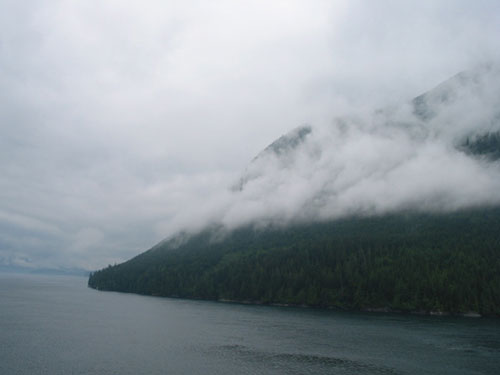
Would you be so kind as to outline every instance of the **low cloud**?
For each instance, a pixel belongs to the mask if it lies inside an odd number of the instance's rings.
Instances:
[[[500,163],[484,155],[470,153],[465,144],[491,134],[497,137],[500,130],[500,107],[496,99],[500,96],[500,67],[496,65],[484,65],[457,75],[420,97],[399,107],[376,111],[371,115],[340,118],[325,127],[304,126],[293,131],[277,140],[254,159],[233,189],[212,196],[209,204],[198,203],[194,210],[179,214],[177,229],[188,228],[200,229],[210,221],[230,229],[247,224],[285,224],[298,221],[331,219],[353,215],[374,215],[401,210],[440,212],[500,203]],[[189,218],[199,216],[201,211],[203,219],[198,223],[189,222]]]

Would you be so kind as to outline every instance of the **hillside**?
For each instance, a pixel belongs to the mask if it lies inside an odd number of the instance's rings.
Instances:
[[[205,227],[176,235],[131,260],[93,273],[89,279],[89,286],[96,289],[175,297],[357,309],[386,309],[406,311],[466,313],[472,311],[487,315],[500,315],[500,102],[500,67],[489,64],[472,71],[460,73],[402,106],[378,111],[369,119],[338,118],[331,127],[321,129],[304,125],[277,139],[255,157],[222,201],[225,208],[218,211],[220,216],[207,216]]]
[[[89,286],[96,289],[175,297],[304,305],[327,307],[332,306],[349,309],[386,308],[409,311],[440,311],[461,312],[476,311],[486,315],[500,314],[500,209],[478,209],[442,215],[408,214],[369,218],[361,218],[297,226],[285,229],[258,230],[246,227],[230,233],[221,242],[212,238],[215,232],[208,230],[190,238],[178,247],[174,241],[163,243],[124,263],[93,273],[89,279]]]

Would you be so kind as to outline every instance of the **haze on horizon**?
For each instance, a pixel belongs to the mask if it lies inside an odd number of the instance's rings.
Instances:
[[[446,209],[477,196],[480,203],[495,201],[499,183],[498,165],[477,163],[449,149],[459,137],[467,134],[468,128],[440,128],[441,135],[421,149],[408,134],[379,124],[368,115],[378,108],[403,108],[408,101],[459,72],[492,61],[500,61],[497,45],[500,32],[500,5],[495,1],[422,1],[412,4],[395,1],[298,1],[237,3],[228,1],[153,1],[146,5],[137,1],[24,2],[0,0],[0,69],[1,95],[0,264],[33,267],[79,267],[92,270],[132,257],[180,229],[198,228],[215,219],[229,226],[259,218],[292,218],[301,210],[301,203],[313,200],[311,185],[339,192],[326,173],[348,164],[345,183],[353,183],[354,189],[339,201],[318,202],[320,209],[309,212],[307,217],[333,216],[351,212],[350,202],[379,202],[383,210],[406,204],[411,185],[399,197],[388,193],[380,200],[378,194],[397,181],[419,180],[420,187],[434,189],[443,171],[458,166],[450,183],[462,183],[467,175],[477,184],[468,184]],[[268,177],[239,196],[230,190],[249,166],[250,161],[271,142],[302,124],[310,124],[314,130],[290,175],[271,163]],[[367,178],[373,171],[405,159],[414,151],[417,161],[381,180]],[[342,136],[335,119],[341,117],[352,119]],[[319,160],[317,175],[304,173],[312,160]],[[483,102],[465,114],[481,119]],[[403,121],[409,119],[403,109],[392,117]],[[426,166],[434,165],[430,178]],[[487,91],[500,89],[493,84]]]

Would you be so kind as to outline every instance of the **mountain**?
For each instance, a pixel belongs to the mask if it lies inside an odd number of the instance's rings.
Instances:
[[[269,162],[269,159],[272,158],[279,161],[279,168],[283,169],[288,167],[293,163],[295,151],[299,146],[303,144],[306,138],[312,131],[312,127],[308,125],[304,125],[293,130],[287,134],[282,136],[268,146],[254,158],[249,166],[245,171],[238,184],[233,187],[233,191],[242,191],[249,182],[262,176],[264,170],[263,165]]]
[[[473,70],[460,73],[438,86],[429,92],[417,97],[412,101],[413,111],[417,118],[425,122],[431,121],[447,110],[460,113],[474,112],[475,107],[479,105],[487,111],[479,111],[484,116],[468,120],[474,127],[473,131],[463,134],[457,148],[462,150],[472,155],[484,156],[492,160],[498,160],[500,156],[500,110],[498,100],[500,76],[500,66],[493,64],[485,64]],[[458,111],[456,107],[463,107],[463,111]],[[471,102],[470,97],[476,99]]]
[[[343,118],[335,120],[331,127],[321,128],[302,126],[279,138],[253,159],[238,182],[232,187],[227,210],[200,231],[180,233],[126,262],[92,273],[88,285],[96,289],[175,297],[355,309],[466,313],[473,311],[485,315],[500,315],[500,69],[495,65],[483,65],[474,70],[458,74],[430,91],[397,108],[381,109],[368,118]]]
[[[190,237],[180,245],[174,238],[124,263],[93,273],[89,279],[89,286],[101,290],[109,290],[161,296],[329,307],[352,309],[385,308],[408,311],[448,311],[459,313],[475,311],[485,315],[500,314],[500,209],[479,209],[444,215],[415,214],[409,213],[368,218],[354,218],[282,228],[257,229],[250,227],[241,228],[225,235],[223,240],[214,238],[217,234],[214,228]]]

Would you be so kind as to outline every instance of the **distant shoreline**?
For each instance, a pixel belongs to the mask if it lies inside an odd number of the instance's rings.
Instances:
[[[78,269],[44,269],[21,267],[6,267],[0,266],[0,273],[8,274],[31,275],[37,275],[60,276],[73,276],[84,277],[88,278],[91,272],[86,270]]]

